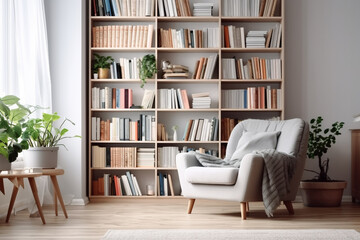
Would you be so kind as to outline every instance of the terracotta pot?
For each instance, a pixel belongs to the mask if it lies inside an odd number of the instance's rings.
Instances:
[[[11,164],[8,160],[7,158],[6,158],[2,155],[0,155],[0,172],[3,171],[7,171],[11,169]]]
[[[348,182],[344,181],[320,182],[304,181],[300,181],[300,187],[302,195],[304,205],[310,207],[336,207],[340,206],[342,198],[343,192]]]
[[[31,148],[27,149],[29,150],[24,151],[24,167],[27,168],[56,168],[57,166],[58,154],[59,147],[35,147]]]
[[[99,79],[106,79],[110,78],[110,69],[108,68],[99,68],[98,71],[98,75]]]

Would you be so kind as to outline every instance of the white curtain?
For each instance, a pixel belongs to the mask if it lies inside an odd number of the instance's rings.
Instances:
[[[48,46],[44,0],[0,0],[0,97],[11,94],[18,96],[21,100],[21,104],[36,105],[41,106],[48,109],[38,111],[31,117],[41,117],[41,112],[52,112],[51,84],[49,64]],[[48,177],[42,177],[36,179],[39,197],[42,202],[50,195],[48,189]],[[20,190],[17,198],[17,202],[29,201],[28,206],[31,213],[35,212],[36,208],[27,184],[25,192]],[[6,196],[0,196],[0,216],[5,209],[3,203],[8,204],[11,195],[11,191],[7,191]],[[15,163],[23,166],[21,162],[16,161]],[[8,188],[11,182],[7,182]]]
[[[20,97],[21,103],[25,104],[36,105],[49,108],[46,112],[51,112],[51,85],[49,64],[48,47],[45,12],[43,0],[0,0],[0,51],[1,55],[0,62],[0,96],[11,94]]]

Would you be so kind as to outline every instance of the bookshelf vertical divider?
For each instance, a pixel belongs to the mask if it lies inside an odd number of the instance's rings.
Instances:
[[[176,196],[168,196],[168,198],[181,198],[181,190],[175,167],[169,168],[161,167],[158,162],[159,155],[158,148],[169,146],[199,148],[206,148],[217,151],[220,158],[224,156],[227,143],[227,139],[223,138],[222,133],[229,127],[222,124],[222,119],[228,119],[243,120],[249,118],[258,118],[267,119],[275,117],[283,120],[285,116],[285,72],[284,68],[285,54],[285,13],[284,0],[267,0],[277,2],[277,13],[272,17],[232,17],[222,13],[226,9],[223,5],[226,1],[230,2],[234,0],[207,0],[215,5],[214,12],[218,11],[217,16],[207,17],[163,17],[159,16],[158,0],[154,0],[154,17],[132,17],[92,16],[93,3],[100,0],[89,0],[89,34],[88,51],[89,55],[88,68],[88,167],[88,191],[90,199],[115,199],[128,197],[135,198],[164,198],[158,195],[157,174],[162,173],[171,174]],[[138,92],[143,91],[140,87],[141,79],[94,79],[92,70],[94,57],[94,53],[113,56],[114,58],[144,55],[151,53],[155,55],[158,70],[153,79],[147,81],[145,88],[153,88],[155,97],[153,109],[92,109],[92,88],[96,86],[116,88],[132,88],[137,102],[142,102]],[[158,123],[167,124],[167,131],[171,131],[169,126],[179,124],[186,125],[190,119],[210,118],[214,117],[219,120],[218,133],[218,140],[212,141],[182,141],[183,131],[178,131],[178,141],[161,141],[156,138],[152,141],[92,141],[92,117],[109,118],[113,117],[138,118],[141,113],[155,116],[155,129],[158,133]],[[92,46],[93,38],[92,27],[106,25],[112,25],[154,25],[153,45],[149,48],[99,48]],[[154,167],[143,168],[139,167],[109,167],[101,168],[93,167],[92,162],[94,154],[92,146],[111,147],[122,147],[155,148],[155,158]],[[222,25],[233,25],[246,28],[245,33],[250,30],[267,30],[280,22],[281,26],[281,39],[279,48],[225,48],[222,44]],[[232,57],[248,59],[255,57],[270,59],[280,58],[281,79],[231,79],[223,77],[225,65],[221,59]],[[218,48],[163,48],[159,44],[158,28],[183,28],[200,29],[207,27],[218,28]],[[261,108],[263,109],[234,108],[224,107],[225,102],[222,98],[222,90],[245,89],[252,87],[265,87],[269,85],[279,88],[281,95],[280,100],[281,106],[276,109]],[[212,79],[166,79],[162,79],[161,72],[161,60],[170,60],[172,64],[176,64],[180,60],[189,65],[189,70],[199,57],[208,57],[212,54],[217,54],[218,58],[216,66],[215,75]],[[188,90],[188,94],[209,91],[213,92],[211,109],[161,109],[158,90],[164,88],[179,88]],[[142,191],[143,196],[106,196],[93,193],[93,181],[106,174],[122,176],[127,171],[134,172]],[[152,197],[146,195],[146,185],[152,185],[155,193]],[[191,4],[198,2],[205,2],[205,0],[189,0]],[[180,126],[181,130],[186,126]]]

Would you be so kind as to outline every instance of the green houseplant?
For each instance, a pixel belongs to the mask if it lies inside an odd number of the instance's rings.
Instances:
[[[67,136],[68,129],[64,127],[66,123],[71,123],[69,124],[76,125],[72,121],[66,118],[62,121],[58,128],[53,124],[61,118],[56,112],[53,114],[43,113],[41,118],[30,119],[26,124],[26,128],[23,133],[24,138],[27,139],[28,144],[30,148],[24,152],[24,167],[31,167],[56,168],[57,164],[57,155],[59,146],[67,147],[63,144],[58,143],[63,139],[75,137],[81,137],[79,136]]]
[[[109,78],[109,71],[111,63],[115,60],[110,56],[102,56],[98,54],[94,53],[94,71],[97,71],[98,75],[98,76],[100,79],[104,79]]]
[[[346,186],[346,181],[332,180],[328,175],[330,158],[326,158],[324,161],[324,156],[336,141],[336,136],[342,135],[340,131],[344,126],[344,122],[336,122],[332,124],[330,128],[323,129],[322,126],[323,119],[321,116],[311,119],[307,154],[308,158],[317,160],[317,164],[319,168],[319,171],[304,169],[316,174],[315,179],[301,181],[300,186],[302,190],[304,203],[307,206],[340,206],[343,190]],[[333,194],[335,198],[331,198]]]
[[[140,78],[142,82],[141,85],[142,89],[143,88],[147,78],[152,78],[155,73],[157,72],[156,63],[156,59],[154,54],[148,54],[144,56],[140,62]]]
[[[3,164],[0,170],[5,170],[5,168],[10,168],[10,163],[16,160],[18,154],[29,147],[27,140],[22,137],[24,127],[26,123],[27,117],[31,114],[31,110],[24,106],[19,103],[20,99],[18,97],[11,95],[0,98],[0,156],[2,160]]]

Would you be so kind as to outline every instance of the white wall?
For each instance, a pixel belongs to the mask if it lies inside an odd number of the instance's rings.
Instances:
[[[58,112],[60,116],[69,118],[76,123],[75,127],[68,125],[71,135],[82,135],[83,139],[67,139],[63,143],[67,145],[68,151],[62,147],[59,152],[59,161],[58,165],[65,169],[65,175],[58,178],[61,190],[64,198],[74,197],[75,201],[72,203],[77,203],[81,204],[86,198],[86,161],[85,152],[86,132],[85,128],[86,118],[85,113],[86,89],[85,84],[86,62],[85,53],[86,49],[85,38],[86,27],[85,5],[85,1],[77,0],[54,0],[45,2],[49,47],[50,67],[52,84],[53,104],[53,111]]]
[[[285,65],[286,69],[286,118],[300,117],[309,121],[312,117],[323,116],[325,127],[336,121],[344,121],[345,125],[342,134],[326,156],[330,158],[330,166],[329,175],[334,179],[344,179],[348,181],[348,186],[344,195],[351,195],[351,149],[350,128],[360,128],[360,123],[351,122],[353,115],[360,113],[360,82],[359,78],[360,34],[359,30],[360,16],[358,12],[360,8],[360,1],[356,0],[300,0],[286,0],[286,27],[285,31],[286,43]],[[317,169],[315,160],[308,160],[306,168]],[[313,174],[305,173],[304,178],[311,178]]]

